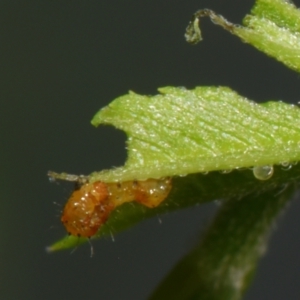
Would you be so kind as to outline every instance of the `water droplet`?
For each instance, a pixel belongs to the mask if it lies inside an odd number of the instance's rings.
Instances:
[[[228,170],[223,170],[219,172],[222,174],[227,174],[233,171],[231,170],[233,169],[226,169]]]
[[[289,167],[290,165],[290,163],[286,161],[280,163],[281,165],[281,166],[285,167]]]
[[[292,164],[288,164],[287,166],[281,168],[282,170],[287,171],[291,169],[292,168]]]
[[[274,172],[274,170],[273,166],[265,165],[267,166],[259,166],[253,167],[253,174],[257,179],[262,180],[267,180],[271,178]]]

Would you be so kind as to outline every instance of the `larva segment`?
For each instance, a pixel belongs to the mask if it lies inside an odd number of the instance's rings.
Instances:
[[[128,181],[120,183],[106,183],[102,182],[86,183],[81,186],[80,189],[74,191],[65,206],[62,215],[61,220],[69,234],[84,237],[91,237],[97,232],[101,225],[105,223],[111,212],[114,208],[126,202],[136,201],[150,208],[158,206],[168,195],[171,189],[171,178],[165,179],[150,179],[143,181]]]
[[[127,181],[125,182],[111,183],[107,183],[107,188],[109,196],[110,201],[113,205],[118,206],[124,203],[133,201],[135,200],[134,187],[134,181]]]
[[[97,182],[93,183],[84,184],[80,189],[74,191],[65,206],[62,215],[61,220],[69,234],[86,237],[91,237],[96,233],[101,225],[105,222],[113,208],[114,208],[109,201],[108,193],[106,185],[102,182]]]
[[[168,195],[171,189],[171,180],[172,179],[169,178],[165,179],[161,179],[157,180],[153,179],[149,179],[145,181],[138,181],[136,182],[135,193],[135,200],[140,203],[150,208],[153,208],[159,205]]]
[[[107,183],[107,187],[109,195],[110,201],[114,206],[118,206],[126,202],[136,201],[150,208],[156,207],[167,197],[171,189],[171,181],[170,177],[165,179],[150,179],[143,181],[128,181],[120,183]]]

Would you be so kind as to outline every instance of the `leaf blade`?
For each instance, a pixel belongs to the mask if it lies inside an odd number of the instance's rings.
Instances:
[[[296,161],[300,159],[299,145],[300,137],[300,110],[296,107],[280,102],[272,102],[259,105],[239,95],[230,89],[223,87],[198,87],[193,90],[171,87],[159,88],[160,94],[153,96],[142,96],[132,92],[116,99],[107,107],[99,111],[92,120],[92,125],[110,124],[126,132],[128,136],[128,159],[124,167],[91,175],[91,181],[142,180],[148,178],[158,178],[192,173],[248,167],[259,165],[271,165],[289,161]]]

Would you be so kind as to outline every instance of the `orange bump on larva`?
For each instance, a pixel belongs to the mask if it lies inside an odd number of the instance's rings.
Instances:
[[[69,234],[84,237],[91,237],[97,232],[101,225],[105,223],[111,212],[114,208],[126,202],[136,201],[150,208],[158,206],[168,195],[171,189],[171,181],[170,177],[165,179],[150,179],[143,181],[129,181],[117,183],[107,183],[101,182],[87,183],[81,186],[80,189],[74,191],[64,208],[61,220]]]
[[[168,195],[172,187],[171,185],[171,181],[170,177],[165,179],[159,179],[157,180],[153,179],[149,179],[145,181],[138,181],[136,182],[135,193],[135,200],[140,203],[150,208],[152,208],[158,206]]]

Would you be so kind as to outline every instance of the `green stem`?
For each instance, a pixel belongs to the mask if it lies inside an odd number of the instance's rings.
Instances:
[[[269,189],[259,195],[253,193],[242,199],[235,197],[225,202],[199,245],[177,264],[173,270],[162,283],[150,298],[152,300],[162,300],[166,299],[179,300],[195,299],[208,300],[238,300],[242,297],[251,280],[258,260],[265,251],[269,235],[275,220],[279,213],[286,204],[295,190],[295,184],[288,184],[275,189]]]

